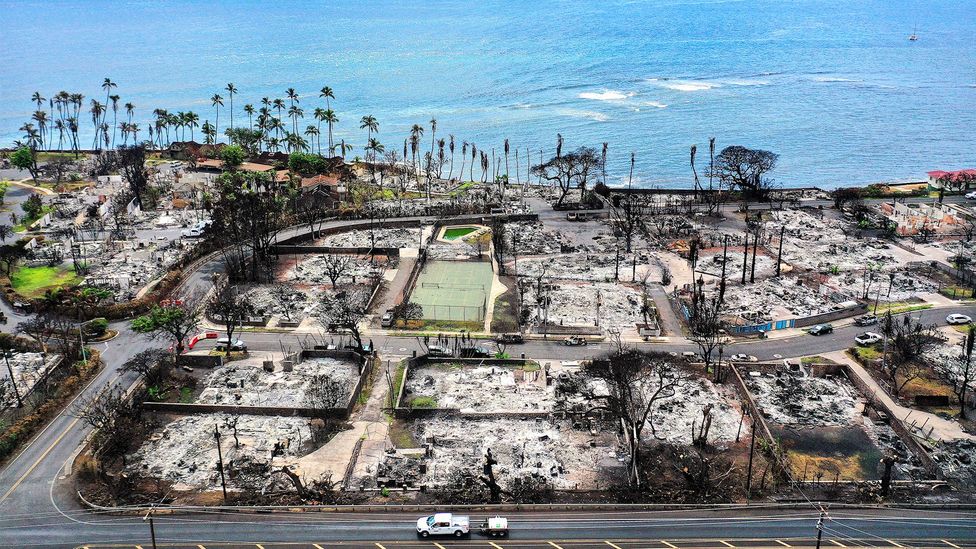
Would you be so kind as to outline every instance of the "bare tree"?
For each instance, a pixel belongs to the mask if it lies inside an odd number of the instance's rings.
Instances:
[[[934,326],[928,326],[923,324],[920,317],[914,318],[910,315],[906,315],[900,320],[895,320],[888,312],[882,320],[881,329],[883,334],[887,339],[887,350],[883,362],[883,371],[890,379],[895,397],[899,396],[900,392],[907,384],[921,376],[924,372],[923,355],[940,342]]]
[[[317,374],[310,379],[305,398],[305,403],[308,407],[320,410],[326,410],[336,408],[344,407],[349,399],[349,392],[343,383],[335,379],[330,374]]]
[[[771,182],[764,176],[776,166],[778,155],[767,150],[751,149],[737,145],[724,148],[715,159],[714,174],[728,189],[733,190],[737,189],[761,198],[765,197],[771,188]]]
[[[333,289],[336,288],[338,280],[352,267],[353,263],[352,258],[346,255],[330,254],[323,257],[324,269],[327,277],[330,279]]]
[[[591,410],[603,409],[609,412],[623,423],[627,436],[630,451],[629,474],[631,482],[638,486],[640,481],[637,466],[640,461],[642,432],[649,425],[653,435],[655,428],[649,417],[661,400],[675,396],[679,387],[684,383],[685,376],[675,358],[664,352],[647,352],[634,349],[622,349],[606,358],[595,360],[583,367],[583,374],[591,380],[601,382],[606,388],[606,392],[598,392],[589,387],[583,390],[584,397],[592,406]]]
[[[716,295],[708,299],[700,287],[694,294],[689,322],[690,339],[698,346],[705,364],[705,371],[709,371],[713,364],[712,358],[715,351],[722,346],[724,338],[723,330],[725,325],[722,319],[722,302],[720,296]],[[714,378],[718,381],[720,377],[720,364],[717,364],[714,370]]]
[[[219,320],[223,324],[227,339],[226,354],[230,356],[234,340],[233,336],[245,317],[253,313],[253,305],[248,297],[227,281],[217,281],[214,291],[207,305],[206,310],[208,315]]]
[[[269,293],[271,297],[281,310],[286,320],[290,321],[292,310],[295,306],[295,297],[300,295],[287,284],[279,283],[273,285],[270,289]]]
[[[361,287],[345,292],[341,292],[334,295],[325,295],[321,301],[317,316],[320,323],[330,331],[335,331],[339,329],[344,329],[349,331],[355,341],[357,349],[362,350],[363,346],[359,324],[366,316],[371,293]]]
[[[532,167],[532,173],[549,182],[558,185],[560,189],[560,194],[555,206],[560,205],[573,187],[585,188],[590,176],[598,176],[601,168],[601,158],[594,148],[586,147],[581,147],[575,151],[563,155],[559,153],[546,162]]]

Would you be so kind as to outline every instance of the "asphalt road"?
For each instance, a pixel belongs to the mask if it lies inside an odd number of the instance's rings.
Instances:
[[[704,511],[530,513],[504,513],[510,520],[510,536],[504,540],[492,540],[495,548],[570,546],[576,548],[611,543],[637,549],[654,549],[748,547],[809,547],[815,544],[818,510],[741,509]],[[225,513],[202,513],[182,516],[155,516],[154,523],[157,543],[181,547],[217,547],[229,543],[236,547],[276,547],[291,544],[307,547],[351,546],[378,549],[384,545],[438,549],[463,545],[493,547],[476,533],[468,540],[432,540],[442,545],[417,541],[414,524],[419,514],[373,513],[368,514],[288,513],[269,515]],[[827,547],[933,547],[948,548],[976,546],[976,516],[970,513],[864,509],[830,511],[823,531]],[[150,546],[149,525],[139,517],[68,516],[50,517],[43,528],[3,528],[0,532],[0,547]],[[486,515],[471,513],[472,523],[477,524]],[[8,523],[17,517],[4,517],[1,521]]]

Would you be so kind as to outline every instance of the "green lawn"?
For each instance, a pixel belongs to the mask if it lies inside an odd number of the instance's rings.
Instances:
[[[13,227],[13,232],[24,232],[33,223],[48,213],[53,212],[53,207],[49,205],[42,206],[39,217],[33,217],[33,218],[26,216],[26,214],[18,216],[18,224]]]
[[[20,267],[13,272],[11,278],[11,283],[15,291],[23,296],[33,298],[43,296],[46,290],[74,286],[81,282],[81,278],[75,274],[73,270],[60,267],[43,267]]]

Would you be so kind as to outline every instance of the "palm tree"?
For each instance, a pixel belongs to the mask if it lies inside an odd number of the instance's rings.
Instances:
[[[117,118],[120,96],[118,95],[113,95],[109,96],[110,101],[111,99],[113,114],[113,125],[112,145],[114,148],[115,138],[115,128],[118,122]]]
[[[95,134],[92,149],[97,148],[99,139],[98,131],[97,130],[101,123],[102,117],[104,113],[104,106],[96,99],[92,98],[90,101],[91,106],[90,109],[92,123],[95,130]]]
[[[376,163],[375,161],[377,154],[381,154],[385,151],[385,147],[379,142],[377,138],[369,138],[365,149],[369,155],[375,160],[370,163],[370,167],[372,175],[372,179],[374,182],[376,178],[375,175]],[[381,178],[380,187],[382,191],[382,176]]]
[[[341,155],[343,160],[345,160],[345,156],[347,152],[351,152],[353,150],[353,146],[350,144],[346,144],[344,140],[341,140],[340,145]]]
[[[40,110],[36,110],[32,116],[32,119],[37,122],[40,136],[40,140],[41,148],[44,148],[45,134],[46,128],[49,120],[48,119],[47,112]]]
[[[233,96],[237,93],[237,89],[233,83],[228,83],[225,89],[229,93],[230,111],[231,129],[235,128],[234,127],[233,118]]]
[[[697,199],[697,196],[700,186],[699,180],[695,164],[696,155],[697,151],[697,144],[692,144],[690,150],[690,162],[691,168],[693,172],[694,184],[694,195]]]
[[[453,178],[453,168],[455,149],[455,137],[453,134],[449,134],[449,144],[448,146],[450,154],[450,163],[449,180]]]
[[[278,112],[278,119],[280,120],[282,116],[282,112],[285,107],[285,104],[283,100],[279,98],[272,100],[273,109],[274,107]]]
[[[323,116],[324,116],[323,120],[327,123],[329,152],[330,156],[335,156],[335,148],[333,140],[333,130],[334,126],[339,120],[336,115],[335,112],[330,109],[326,109]]]
[[[215,126],[214,124],[215,132],[219,127],[219,107],[224,105],[222,97],[218,94],[214,94],[210,99],[212,104],[215,108],[216,113],[215,118]]]
[[[431,160],[433,160],[434,152],[436,130],[437,122],[433,117],[430,121],[431,129],[432,129],[431,138],[432,139],[431,144],[430,154]],[[426,166],[429,172],[430,163]],[[429,173],[428,176],[429,179]]]
[[[410,134],[410,144],[413,168],[415,176],[419,175],[417,167],[417,158],[416,158],[419,148],[420,140],[424,132],[424,128],[418,124],[414,124],[411,129]]]
[[[331,108],[329,100],[335,98],[332,88],[328,86],[324,86],[320,91],[319,97],[325,98],[327,105],[327,109]]]
[[[132,122],[132,118],[134,114],[134,110],[135,108],[134,104],[130,103],[127,103],[123,106],[126,110],[127,115],[128,119],[127,121],[130,123]]]
[[[288,88],[286,91],[286,95],[290,101],[292,106],[299,102],[299,97],[294,88]]]
[[[505,181],[507,185],[509,176],[509,159],[510,149],[509,140],[507,137],[504,141],[505,168]]]
[[[437,140],[438,150],[438,154],[437,177],[440,178],[442,173],[443,164],[445,163],[445,147],[446,141],[443,137]]]
[[[268,150],[272,152],[277,152],[279,148],[279,139],[275,137],[268,138]]]
[[[62,149],[64,134],[66,128],[63,120],[59,119],[54,122],[54,129],[57,129],[59,137],[58,142],[58,150],[61,151]]]
[[[156,108],[153,112],[155,119],[156,136],[161,149],[163,146],[162,135],[161,130],[166,129],[167,135],[168,138],[167,113],[165,109]]]
[[[194,140],[194,128],[199,126],[199,117],[195,112],[190,111],[186,113],[185,125],[190,128],[191,134],[191,141]]]
[[[216,127],[210,124],[209,120],[205,120],[201,130],[202,134],[205,136],[205,144],[214,144],[215,140],[216,131]]]
[[[101,130],[104,147],[107,149],[110,143],[110,139],[108,131],[109,127],[107,123],[103,122],[100,126],[100,130]]]
[[[108,105],[111,98],[111,91],[113,88],[117,88],[117,84],[113,82],[109,78],[105,77],[103,82],[101,86],[106,93],[106,100],[105,105]],[[113,101],[113,109],[117,111],[117,104],[118,98]],[[105,122],[104,117],[108,112],[103,113],[103,118],[100,122]],[[117,117],[113,121],[113,127],[117,122]],[[113,136],[114,134],[114,128],[113,130]]]
[[[557,133],[557,139],[556,156],[557,158],[561,157],[561,152],[563,144],[563,138],[561,134]]]
[[[473,182],[474,181],[473,176],[473,168],[477,155],[477,151],[476,147],[473,142],[471,145],[471,162],[469,166],[469,180]]]
[[[320,139],[317,139],[319,135],[319,129],[314,125],[308,125],[305,130],[304,134],[316,140],[317,146],[318,154],[321,155]]]
[[[134,145],[138,143],[139,124],[135,123],[129,123],[130,131],[133,135],[133,143]]]
[[[293,104],[288,110],[288,115],[292,118],[293,126],[293,133],[298,134],[298,121],[299,117],[303,117],[304,112],[301,108]]]
[[[243,111],[248,115],[249,119],[249,125],[252,130],[253,128],[253,116],[255,112],[255,107],[251,104],[245,104]]]
[[[37,109],[40,110],[43,102],[47,100],[42,97],[39,91],[35,91],[32,95],[31,100],[37,104]]]
[[[463,176],[463,171],[467,156],[468,144],[465,140],[462,143],[462,163],[460,167],[459,174],[459,181]]]
[[[378,123],[376,118],[372,115],[366,115],[361,118],[360,125],[360,129],[367,129],[367,144],[372,137],[372,132],[378,132]]]
[[[601,160],[602,182],[606,185],[606,163],[608,152],[608,142],[602,142]]]

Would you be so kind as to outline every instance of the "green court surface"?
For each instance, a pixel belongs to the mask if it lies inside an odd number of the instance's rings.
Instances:
[[[463,261],[429,261],[418,278],[410,298],[411,302],[416,303],[422,307],[424,319],[432,320],[479,321],[484,319],[487,297],[490,292],[493,276],[491,262]]]

